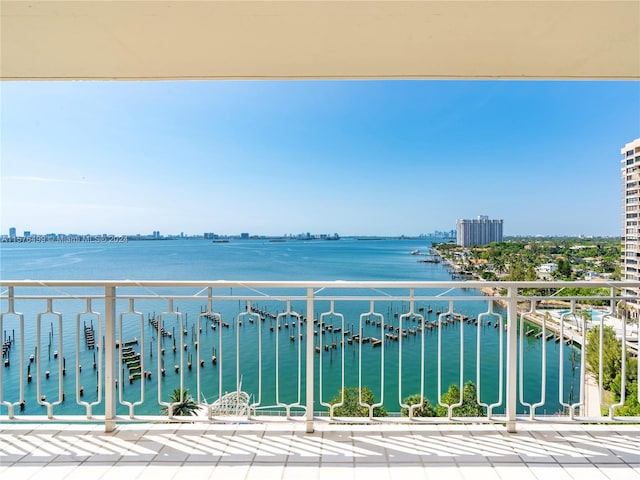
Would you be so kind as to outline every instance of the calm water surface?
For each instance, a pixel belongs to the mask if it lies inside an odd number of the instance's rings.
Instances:
[[[430,245],[426,240],[391,240],[369,241],[342,239],[338,241],[293,241],[239,240],[222,243],[198,240],[134,241],[126,243],[70,243],[0,244],[0,276],[4,279],[219,280],[340,280],[443,281],[452,279],[443,264],[422,263],[408,252],[417,249],[427,253]],[[159,382],[164,401],[168,392],[180,384],[174,369],[183,354],[184,384],[195,394],[197,387],[196,371],[200,371],[201,398],[211,401],[227,391],[236,390],[236,345],[240,345],[239,368],[243,389],[265,404],[304,402],[304,383],[298,393],[298,380],[304,377],[304,344],[298,341],[301,330],[296,318],[280,318],[280,330],[274,320],[237,323],[237,316],[247,304],[237,301],[220,302],[215,308],[231,328],[211,330],[211,320],[200,320],[200,350],[196,349],[198,315],[206,302],[201,299],[176,302],[184,323],[174,315],[163,315],[164,328],[176,334],[176,353],[173,339],[159,338],[146,319],[167,310],[166,300],[136,300],[135,308],[146,316],[142,322],[134,315],[122,315],[122,340],[144,337],[144,369],[153,371],[152,379],[144,381],[145,404],[135,409],[138,414],[158,413],[158,351],[164,347],[165,355],[160,357],[168,375]],[[420,390],[422,336],[418,334],[405,337],[400,355],[400,342],[385,341],[383,370],[381,348],[344,344],[345,383],[350,386],[358,385],[360,371],[363,384],[369,386],[389,411],[400,411],[399,400]],[[464,349],[464,379],[476,380],[476,334],[482,337],[482,400],[489,404],[498,401],[498,366],[500,330],[487,325],[480,328],[464,323],[462,341],[459,322],[442,329],[442,390],[459,380],[460,348]],[[40,365],[42,392],[52,399],[57,397],[59,359],[51,354],[61,343],[67,372],[62,378],[64,392],[75,392],[75,337],[76,315],[87,307],[81,300],[54,301],[54,310],[63,313],[61,330],[56,315],[41,314]],[[338,393],[341,385],[342,353],[339,345],[343,334],[329,333],[314,341],[322,350],[323,391],[316,391],[316,410],[323,410],[318,400],[327,401]],[[538,412],[554,413],[561,408],[558,399],[558,367],[560,348],[564,349],[565,399],[571,387],[572,362],[579,364],[579,351],[549,341],[547,345],[547,402]],[[534,402],[539,400],[541,340],[525,338],[525,401]],[[424,393],[434,404],[437,400],[438,333],[425,330]],[[369,310],[368,302],[336,304],[335,311],[345,316],[325,315],[322,321],[356,333],[361,315]],[[11,365],[3,369],[3,399],[17,402],[20,360],[31,370],[35,381],[37,365],[19,357],[18,346],[11,349]],[[25,356],[35,352],[37,316],[47,310],[45,301],[17,302],[16,309],[25,314]],[[92,369],[94,350],[87,350],[81,337],[79,359],[82,368],[79,380],[85,391],[83,401],[95,401],[96,370]],[[400,316],[409,309],[407,302],[379,302],[374,309],[386,323],[398,324]],[[126,367],[123,372],[122,400],[133,402],[141,399],[140,379],[129,385]],[[26,414],[44,414],[44,408],[35,402],[36,382],[25,383]],[[456,302],[455,311],[474,317],[487,310],[487,302]],[[65,402],[55,408],[56,413],[81,413],[73,394],[67,394]],[[421,306],[428,321],[437,321],[436,310],[447,310],[448,301]],[[384,338],[384,332],[372,322],[363,321],[363,336]],[[259,307],[276,314],[286,310],[285,302],[257,302]],[[19,328],[16,317],[7,314],[2,325],[5,337]],[[316,318],[329,310],[329,302],[317,302]],[[98,323],[95,317],[86,314],[79,319],[80,325]],[[304,316],[304,303],[294,304],[291,309]],[[178,337],[181,326],[187,333],[181,350]],[[129,309],[125,301],[118,305],[118,314]],[[262,366],[258,362],[257,347],[262,346]],[[102,313],[103,305],[94,301],[93,309]],[[407,321],[403,328],[416,328],[417,322]],[[214,352],[220,360],[216,367],[210,361]],[[319,374],[320,355],[316,354],[316,378]],[[198,352],[206,362],[198,369]],[[192,370],[185,370],[189,359],[195,364]],[[479,294],[462,289],[457,295]],[[49,380],[43,379],[46,370],[51,371]],[[325,351],[324,344],[338,346]],[[1,303],[2,311],[7,312],[6,302]],[[403,368],[400,376],[398,366],[401,359]],[[499,317],[484,318],[495,323]],[[276,361],[280,372],[276,382]],[[119,413],[126,413],[125,407],[119,406]],[[225,365],[222,377],[218,367]],[[162,295],[168,292],[144,292]],[[263,374],[259,384],[259,369]]]

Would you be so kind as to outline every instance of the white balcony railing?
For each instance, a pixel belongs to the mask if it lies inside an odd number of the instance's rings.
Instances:
[[[0,331],[3,336],[3,365],[0,369],[0,421],[75,421],[104,422],[109,431],[119,422],[169,420],[222,421],[281,419],[304,422],[311,432],[315,421],[360,421],[352,417],[340,417],[346,387],[356,387],[357,405],[365,410],[363,421],[415,422],[468,420],[458,408],[469,400],[463,396],[467,380],[475,383],[474,405],[482,407],[483,416],[474,416],[472,421],[503,422],[513,432],[517,421],[534,420],[640,421],[640,417],[616,417],[616,410],[625,400],[627,358],[637,354],[639,320],[621,321],[621,305],[637,301],[627,293],[640,286],[638,282],[607,282],[607,296],[563,296],[561,288],[594,288],[592,282],[382,282],[72,281],[0,281]],[[602,333],[598,338],[599,372],[589,373],[584,352],[589,327],[611,325],[625,346],[619,353],[620,401],[606,394],[603,383],[606,352]],[[170,403],[173,389],[189,390],[201,408],[199,416],[181,417],[174,414],[179,402]],[[446,418],[421,418],[420,399],[439,405]],[[590,314],[583,314],[583,304],[596,299],[600,305]],[[445,394],[452,383],[460,393],[454,400]],[[554,291],[553,295],[531,295],[532,288]],[[495,296],[485,296],[479,289],[495,289]],[[405,400],[413,394],[420,402],[411,405]],[[383,418],[381,407],[387,410],[391,418]]]

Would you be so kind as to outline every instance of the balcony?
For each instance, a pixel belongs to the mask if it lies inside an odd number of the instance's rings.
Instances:
[[[610,295],[596,298],[602,305],[589,319],[580,306],[589,297],[533,295],[531,288],[593,288],[591,282],[324,282],[2,281],[0,326],[7,346],[1,376],[2,467],[21,474],[50,475],[54,466],[62,479],[99,472],[110,475],[132,466],[141,479],[162,474],[195,475],[203,470],[226,475],[289,476],[306,472],[338,479],[371,474],[389,478],[402,475],[450,476],[454,470],[464,478],[472,473],[494,478],[519,472],[534,478],[561,470],[572,477],[595,465],[603,478],[637,474],[640,456],[634,446],[640,433],[639,417],[619,417],[615,410],[623,403],[610,398],[588,370],[583,349],[589,327],[611,325],[628,348],[621,351],[622,360],[637,354],[638,320],[625,325],[616,317],[622,304],[636,299],[619,293],[638,282],[609,282]],[[465,417],[457,408],[463,395],[452,402],[445,394],[451,382],[462,392],[467,381],[474,381],[481,416]],[[198,416],[174,416],[168,394],[175,388],[189,388],[200,407]],[[364,417],[340,417],[341,390],[356,386]],[[412,393],[427,398],[445,412],[443,417],[421,417],[418,407],[404,403]],[[219,403],[224,394],[242,390],[249,394],[242,410]],[[372,389],[374,401],[363,399],[363,387]],[[496,296],[481,295],[479,288],[496,289]],[[379,415],[378,407],[386,407],[388,416]],[[550,309],[549,301],[566,307]],[[600,365],[604,354],[600,337]],[[159,415],[164,405],[169,415]]]
[[[27,420],[103,421],[108,431],[118,422],[157,421],[160,407],[171,410],[167,397],[172,388],[189,389],[202,408],[200,422],[225,421],[229,413],[213,406],[225,393],[246,390],[250,397],[240,415],[250,420],[279,417],[288,422],[304,422],[309,432],[317,422],[339,421],[329,399],[347,387],[369,387],[378,399],[368,403],[358,396],[368,422],[424,422],[415,408],[403,403],[413,393],[445,408],[448,421],[456,420],[457,402],[446,404],[442,396],[451,383],[463,391],[465,382],[474,380],[484,423],[506,423],[510,432],[518,421],[602,420],[599,407],[606,408],[609,421],[626,421],[614,413],[621,404],[605,404],[601,385],[595,384],[582,353],[589,328],[610,325],[627,348],[620,352],[622,365],[629,355],[637,356],[638,326],[634,322],[625,324],[617,317],[619,305],[636,300],[623,288],[636,287],[632,282],[609,282],[610,296],[574,297],[531,295],[531,288],[593,288],[592,282],[531,282],[527,283],[483,282],[321,282],[3,281],[1,327],[4,337],[1,399],[3,419],[15,422]],[[600,310],[585,316],[580,301],[599,300]],[[377,418],[377,406],[387,408],[391,417]],[[479,288],[500,293],[489,297],[480,293]],[[565,309],[551,309],[549,303],[564,303]],[[169,420],[180,420],[169,412]]]
[[[489,417],[476,420],[451,418],[445,426],[396,417],[388,424],[377,418],[364,425],[353,425],[302,409],[288,418],[252,415],[252,419],[202,420],[200,424],[156,423],[153,415],[141,415],[137,405],[126,405],[114,383],[120,377],[121,349],[115,350],[116,340],[126,341],[147,302],[162,302],[163,321],[178,323],[178,302],[205,304],[205,309],[228,302],[309,302],[308,292],[293,297],[258,294],[235,298],[247,285],[234,285],[235,293],[217,291],[233,287],[220,284],[185,285],[196,293],[166,294],[156,289],[179,287],[155,283],[5,282],[1,312],[24,312],[24,316],[4,314],[2,331],[13,322],[10,366],[2,367],[0,470],[4,478],[109,478],[113,476],[137,478],[288,478],[303,475],[333,478],[469,478],[554,477],[634,478],[638,470],[638,426],[622,424],[609,407],[608,425],[589,425],[588,388],[565,415],[548,416],[531,407],[534,422],[527,420],[527,408],[518,402],[518,363],[525,355],[515,324],[518,293],[514,285],[499,301],[508,303],[499,330],[506,338],[498,368],[504,375],[503,401]],[[635,2],[616,2],[604,8],[597,2],[542,3],[403,2],[400,10],[389,10],[392,2],[248,2],[243,6],[230,2],[90,2],[4,1],[1,15],[3,31],[3,79],[282,78],[640,78],[637,50],[638,6]],[[98,381],[96,405],[82,405],[89,398],[71,394],[55,406],[56,392],[41,400],[36,390],[45,389],[60,369],[59,361],[49,379],[38,366],[46,354],[33,361],[39,372],[28,383],[24,356],[31,345],[48,345],[50,319],[60,318],[69,336],[62,342],[69,361],[61,383],[74,382],[90,368],[86,362],[82,373],[73,358],[87,346],[81,322],[93,320],[105,339],[95,336],[100,347],[96,362],[107,366]],[[441,294],[423,294],[416,289],[449,289],[455,286],[414,284],[415,292],[384,294],[373,302],[442,301]],[[234,385],[237,376],[233,358],[224,364],[223,385]],[[301,397],[315,409],[320,397],[315,384]],[[356,287],[310,285],[313,309],[325,312],[315,298],[317,288]],[[316,375],[324,350],[304,367]],[[157,346],[150,368],[156,379],[160,368]],[[148,403],[155,390],[136,380]],[[35,405],[35,414],[24,415],[19,411],[24,392],[28,411]],[[73,401],[83,413],[60,414]],[[172,382],[183,382],[187,373],[181,367]],[[459,338],[473,339],[473,325]],[[401,358],[390,346],[386,359]],[[458,308],[458,300],[451,295],[444,301]],[[508,423],[518,434],[508,433],[501,423]],[[438,315],[438,330],[447,321]],[[549,395],[540,387],[541,402]],[[140,332],[148,319],[139,319]],[[180,349],[180,367],[186,359]],[[222,337],[225,346],[234,339]],[[11,385],[11,374],[20,379]]]

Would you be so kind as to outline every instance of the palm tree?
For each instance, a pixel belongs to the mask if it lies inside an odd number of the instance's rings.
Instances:
[[[500,256],[495,256],[491,261],[492,265],[498,276],[499,276],[504,273],[505,264],[504,259]]]
[[[180,388],[176,388],[169,396],[170,403],[173,404],[172,412],[173,416],[187,416],[196,415],[199,407],[196,401],[189,393],[189,389],[181,390]],[[169,415],[169,406],[163,406],[160,410],[163,415]]]
[[[626,316],[627,310],[627,306],[626,301],[622,300],[618,302],[617,307],[618,314],[621,318],[626,319],[627,315]]]

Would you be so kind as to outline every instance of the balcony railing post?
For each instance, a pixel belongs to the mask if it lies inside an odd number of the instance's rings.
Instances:
[[[506,369],[507,373],[506,390],[506,403],[507,431],[510,433],[516,433],[516,416],[517,394],[517,385],[516,381],[517,377],[517,319],[518,315],[517,306],[517,287],[510,287],[508,290],[508,307],[507,316],[508,320],[507,327],[507,358]]]
[[[116,425],[115,419],[116,409],[116,390],[115,349],[116,331],[115,333],[116,317],[116,287],[108,284],[105,288],[105,330],[104,353],[105,403],[105,432],[110,432],[114,430]]]
[[[314,431],[314,378],[314,293],[313,288],[307,288],[307,305],[306,338],[306,433],[313,433]]]

